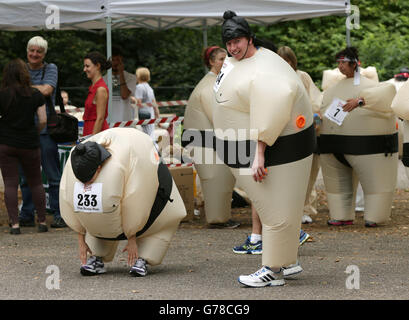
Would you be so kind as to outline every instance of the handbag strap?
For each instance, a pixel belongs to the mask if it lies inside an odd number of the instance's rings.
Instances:
[[[54,106],[54,104],[52,102],[52,93],[50,96],[46,96],[45,98],[47,102],[48,100],[47,106],[47,110],[48,108],[49,112],[53,112],[55,113],[55,109],[53,109],[53,111],[50,110],[52,109],[48,106]],[[46,68],[48,64],[49,63],[44,62],[44,64],[42,72],[41,80],[43,80],[45,75]],[[58,78],[57,80],[57,83],[55,88],[54,88],[56,96],[57,94],[61,95],[61,93],[58,82]],[[65,109],[64,105],[60,103],[59,107],[60,109],[60,113],[65,113]]]

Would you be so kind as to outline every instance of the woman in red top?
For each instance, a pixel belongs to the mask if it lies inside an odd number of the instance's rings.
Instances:
[[[84,59],[84,71],[89,79],[93,82],[89,89],[88,96],[85,102],[85,108],[83,117],[84,123],[83,135],[85,136],[98,133],[109,128],[109,126],[106,120],[108,113],[108,98],[109,92],[107,86],[102,77],[103,72],[110,68],[111,68],[111,61],[107,61],[105,57],[98,52],[89,52]]]

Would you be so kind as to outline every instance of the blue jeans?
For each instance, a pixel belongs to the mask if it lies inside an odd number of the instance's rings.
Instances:
[[[41,134],[40,137],[41,161],[42,170],[47,178],[49,186],[48,192],[50,208],[54,216],[54,219],[61,218],[59,204],[59,188],[61,176],[60,162],[57,143],[47,134]],[[32,195],[21,167],[19,168],[20,174],[20,186],[22,194],[23,203],[20,215],[20,219],[27,220],[34,220],[34,212],[35,208],[32,199]]]

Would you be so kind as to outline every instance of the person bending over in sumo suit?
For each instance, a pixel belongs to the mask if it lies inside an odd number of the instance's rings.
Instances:
[[[82,276],[95,275],[105,273],[104,262],[109,262],[113,260],[120,240],[128,240],[127,244],[123,251],[128,251],[128,265],[131,266],[130,274],[134,276],[145,276],[147,272],[146,263],[153,266],[161,263],[180,222],[186,215],[184,203],[166,165],[162,163],[150,137],[142,132],[131,128],[114,128],[98,133],[76,146],[71,152],[63,172],[60,188],[60,199],[61,213],[68,226],[78,233],[79,254],[82,265],[80,269]],[[87,261],[88,253],[92,254]]]
[[[184,128],[182,144],[187,150],[192,149],[194,164],[199,176],[204,198],[204,206],[206,219],[210,227],[222,227],[233,228],[240,225],[231,219],[231,210],[232,194],[235,183],[235,179],[230,170],[223,162],[217,161],[215,152],[213,148],[213,123],[212,110],[214,102],[213,88],[217,75],[220,71],[226,56],[226,50],[216,46],[210,46],[204,52],[204,59],[205,63],[210,70],[200,81],[191,94],[186,107],[184,118]]]
[[[403,128],[403,148],[402,161],[405,167],[406,174],[409,179],[409,81],[406,81],[401,87],[394,98],[391,107],[395,113],[399,118],[403,120],[402,122]]]
[[[359,71],[359,61],[357,49],[353,47],[349,47],[336,54],[339,70],[347,77],[325,90],[321,110],[323,120],[320,133],[319,148],[321,155],[321,165],[328,201],[330,217],[329,225],[339,226],[352,224],[355,216],[355,199],[354,191],[359,179],[364,193],[365,210],[364,214],[365,226],[370,227],[375,227],[389,219],[394,191],[397,177],[398,151],[398,135],[395,122],[395,116],[391,108],[391,103],[396,91],[394,86],[390,84],[379,84],[361,75]]]
[[[312,109],[308,95],[300,79],[290,65],[275,53],[258,45],[246,20],[231,11],[225,11],[222,29],[222,39],[232,57],[226,58],[223,67],[216,80],[214,88],[216,102],[213,111],[213,120],[215,131],[215,146],[217,155],[229,166],[237,182],[237,186],[246,192],[259,215],[262,225],[262,240],[263,244],[262,267],[253,274],[239,276],[238,281],[245,286],[256,287],[284,285],[283,267],[296,263],[299,244],[299,235],[306,191],[309,179],[315,140]]]

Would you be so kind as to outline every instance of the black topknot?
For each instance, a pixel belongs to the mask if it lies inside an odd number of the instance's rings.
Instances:
[[[226,11],[225,11],[223,15],[223,19],[227,20],[232,18],[238,15],[233,11],[229,10],[228,10]]]
[[[76,148],[77,152],[79,155],[83,155],[85,152],[86,150],[86,146],[85,148],[84,144],[80,143],[81,144],[78,144]]]

